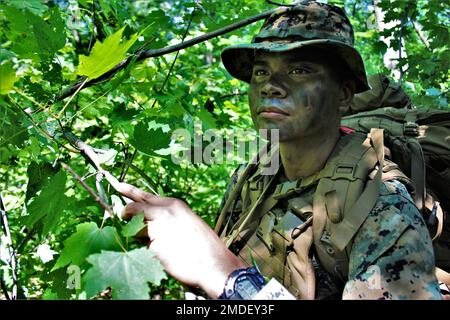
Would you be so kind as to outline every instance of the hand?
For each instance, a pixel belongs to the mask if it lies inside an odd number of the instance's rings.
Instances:
[[[236,269],[246,267],[225,245],[211,228],[182,201],[178,199],[156,196],[125,183],[115,186],[118,191],[135,202],[127,204],[123,212],[123,218],[128,219],[137,214],[144,212],[148,236],[150,240],[150,248],[155,252],[157,257],[167,272],[178,280],[188,285],[201,287],[210,297],[217,298],[222,292],[228,275]]]

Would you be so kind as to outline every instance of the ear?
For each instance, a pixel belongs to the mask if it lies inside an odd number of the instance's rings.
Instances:
[[[341,88],[340,97],[340,107],[348,107],[350,104],[354,96],[355,92],[355,84],[353,80],[348,79],[343,81]]]

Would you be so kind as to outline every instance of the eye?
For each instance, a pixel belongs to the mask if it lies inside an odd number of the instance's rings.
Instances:
[[[262,69],[256,69],[253,71],[253,75],[256,76],[264,76],[268,75],[268,72],[266,70]]]
[[[288,73],[294,75],[299,75],[311,73],[305,68],[295,68]]]

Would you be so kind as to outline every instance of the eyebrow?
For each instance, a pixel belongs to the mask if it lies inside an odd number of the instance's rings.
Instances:
[[[302,60],[295,57],[292,57],[286,60],[287,63],[314,63],[313,61],[307,60]],[[255,59],[253,63],[255,65],[260,65],[267,66],[268,64],[268,62],[264,60],[259,59]]]

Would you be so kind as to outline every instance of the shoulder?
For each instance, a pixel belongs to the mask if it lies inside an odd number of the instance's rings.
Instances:
[[[350,264],[349,277],[353,277],[362,272],[369,266],[401,241],[407,243],[408,250],[413,250],[422,255],[424,260],[434,260],[431,241],[427,228],[422,216],[413,201],[405,186],[400,182],[396,180],[390,180],[383,183],[380,195],[374,207],[356,235],[354,239],[353,245],[350,256]],[[412,230],[412,232],[405,232],[408,230]]]

